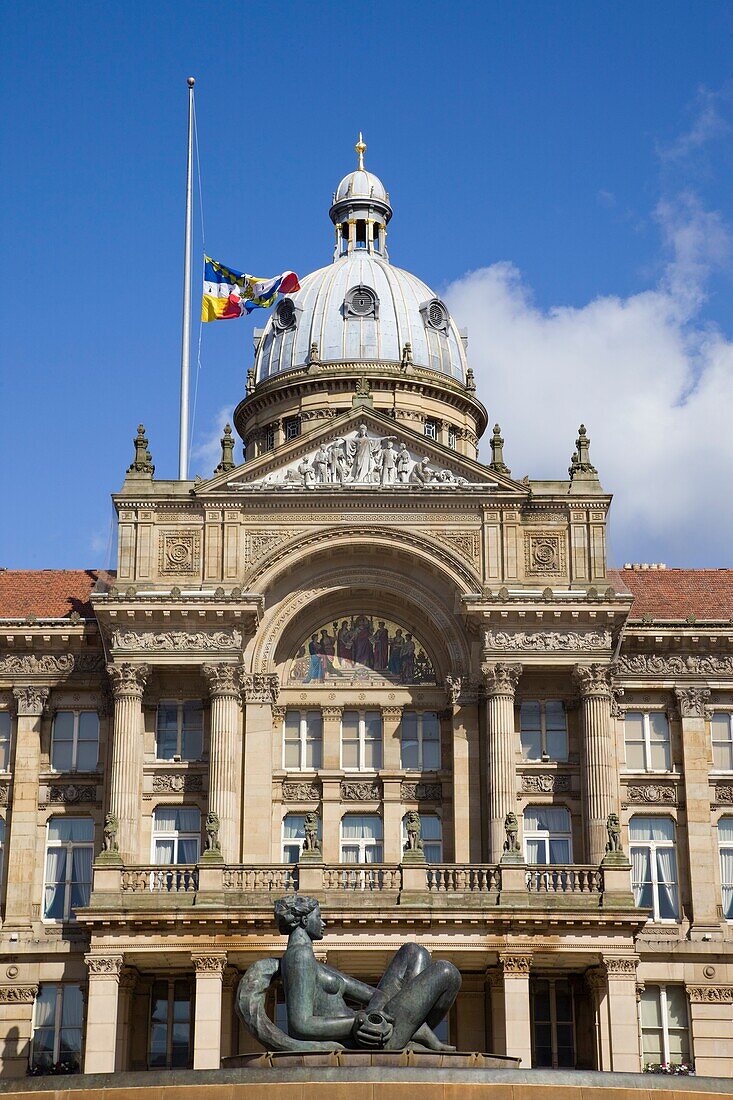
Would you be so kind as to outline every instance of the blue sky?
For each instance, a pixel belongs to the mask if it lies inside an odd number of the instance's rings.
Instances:
[[[0,565],[14,568],[107,565],[112,491],[121,485],[138,421],[144,422],[159,477],[176,476],[187,74],[196,77],[206,251],[224,262],[267,276],[291,267],[302,275],[330,259],[332,230],[327,213],[332,190],[354,161],[353,143],[360,128],[368,141],[367,164],[385,179],[395,211],[389,234],[392,261],[415,272],[444,295],[472,338],[469,351],[490,416],[500,420],[516,475],[563,477],[579,420],[587,421],[603,483],[615,492],[612,560],[665,560],[671,565],[728,565],[733,521],[722,513],[733,453],[727,422],[733,387],[730,257],[733,6],[725,2],[414,3],[211,5],[190,2],[94,4],[78,2],[3,7],[0,136],[6,155],[0,182],[3,270],[0,402],[5,474],[5,521],[0,527]],[[194,433],[192,472],[211,472],[211,440],[241,396],[251,353],[252,320],[205,327]],[[196,206],[196,250],[201,252],[201,226]]]

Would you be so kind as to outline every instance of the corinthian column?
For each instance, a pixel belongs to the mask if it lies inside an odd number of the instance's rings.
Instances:
[[[273,710],[279,694],[279,680],[277,674],[244,672],[242,676],[242,694],[244,702],[244,786],[242,799],[244,819],[243,861],[250,864],[267,863],[272,860],[272,810]]]
[[[611,689],[612,667],[608,664],[577,665],[572,675],[581,695],[582,705],[583,739],[582,763],[583,767],[583,794],[587,827],[587,856],[590,863],[598,864],[604,859],[608,835],[606,825],[610,813],[618,813],[616,789],[616,772],[611,731]]]
[[[124,863],[133,863],[139,858],[138,843],[141,806],[143,753],[142,718],[142,696],[151,670],[149,664],[108,664],[107,671],[111,681],[114,700],[114,722],[110,790],[110,813],[116,819],[119,854]]]
[[[209,687],[211,702],[210,766],[209,789],[209,811],[218,817],[221,855],[225,863],[237,863],[239,852],[239,809],[240,769],[238,747],[238,737],[240,722],[241,673],[239,666],[230,664],[203,665],[202,671]]]
[[[516,687],[522,672],[521,664],[496,663],[482,665],[486,696],[486,721],[489,771],[488,780],[488,793],[490,840],[490,858],[498,863],[502,857],[506,835],[505,820],[509,813],[514,813],[516,805],[514,702]]]

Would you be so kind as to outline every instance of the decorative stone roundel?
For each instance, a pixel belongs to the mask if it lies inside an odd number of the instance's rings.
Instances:
[[[444,304],[438,299],[433,299],[428,303],[424,313],[425,321],[427,326],[437,331],[446,331],[448,324],[448,312]]]
[[[377,312],[378,300],[376,294],[370,287],[360,285],[351,288],[346,295],[344,304],[345,316],[363,317],[376,316]]]

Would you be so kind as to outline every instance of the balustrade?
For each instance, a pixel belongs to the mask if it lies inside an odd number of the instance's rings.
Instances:
[[[432,893],[486,893],[499,891],[501,881],[499,868],[495,866],[445,865],[427,865],[426,870],[426,889]]]
[[[600,894],[603,890],[603,873],[598,867],[568,866],[547,866],[543,865],[526,870],[526,881],[528,893],[573,895],[582,894]]]
[[[124,868],[120,873],[120,890],[125,893],[141,893],[145,891],[159,893],[192,893],[198,890],[199,877],[197,868],[193,866],[137,866],[132,868]]]
[[[273,866],[231,866],[224,868],[222,877],[224,891],[248,892],[253,891],[282,892],[296,891],[298,887],[298,870],[297,865],[277,865]]]
[[[323,867],[323,891],[399,891],[401,887],[401,870],[400,866],[368,865],[327,865]]]

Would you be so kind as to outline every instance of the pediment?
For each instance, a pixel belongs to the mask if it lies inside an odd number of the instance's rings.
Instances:
[[[196,485],[195,495],[226,492],[235,493],[254,491],[295,492],[371,491],[376,490],[453,492],[457,491],[510,492],[526,497],[529,488],[416,432],[380,412],[360,406],[270,452],[216,477]]]

